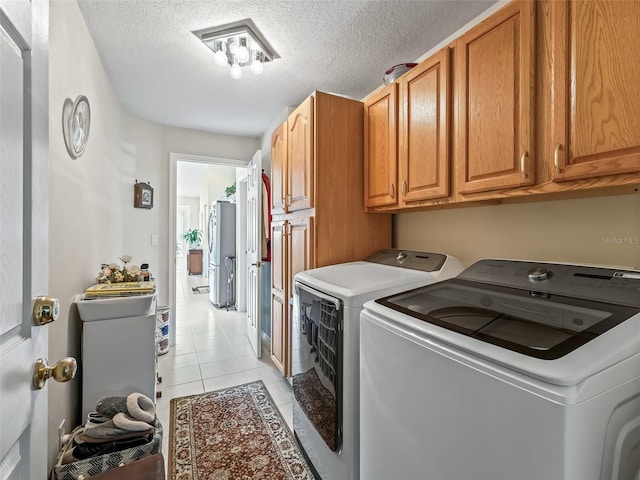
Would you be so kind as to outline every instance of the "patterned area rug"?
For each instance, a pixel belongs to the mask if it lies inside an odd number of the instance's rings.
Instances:
[[[306,463],[285,421],[269,395],[262,380],[246,384],[202,394],[172,399],[170,403],[169,454],[169,480],[313,480],[313,476]]]
[[[333,451],[337,451],[336,440],[336,404],[334,395],[323,385],[315,369],[311,368],[310,370],[304,373],[295,375],[293,379],[293,388],[295,397],[305,414],[314,425],[329,448]]]

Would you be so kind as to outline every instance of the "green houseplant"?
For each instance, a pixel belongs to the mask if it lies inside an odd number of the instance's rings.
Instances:
[[[189,229],[184,235],[185,240],[188,242],[190,249],[197,248],[200,244],[202,237],[202,232],[197,229]]]
[[[236,192],[236,185],[235,183],[229,186],[225,188],[225,196],[228,198],[232,197]]]

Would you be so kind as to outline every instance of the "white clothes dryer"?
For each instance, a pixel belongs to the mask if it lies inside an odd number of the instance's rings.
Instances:
[[[292,350],[293,390],[293,424],[294,434],[317,478],[324,480],[356,480],[360,478],[359,471],[358,411],[359,407],[359,319],[362,306],[366,301],[449,278],[463,270],[458,259],[442,254],[402,250],[388,249],[380,251],[366,260],[335,265],[305,271],[296,275],[294,281],[293,346]]]
[[[360,401],[361,477],[370,480],[387,480],[391,478],[449,480],[635,480],[640,468],[640,271],[506,260],[481,260],[455,278],[365,303],[361,316]]]

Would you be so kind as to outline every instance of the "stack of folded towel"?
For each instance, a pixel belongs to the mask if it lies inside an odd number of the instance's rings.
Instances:
[[[102,400],[96,405],[96,412],[90,413],[84,426],[76,431],[70,441],[73,442],[72,447],[67,449],[62,458],[62,463],[67,464],[99,455],[102,455],[145,444],[150,441],[154,432],[154,426],[156,418],[155,406],[152,400],[140,393],[132,393],[125,397],[109,397]]]

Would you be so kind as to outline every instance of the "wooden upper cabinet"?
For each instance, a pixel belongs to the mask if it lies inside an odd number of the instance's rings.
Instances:
[[[552,175],[555,181],[569,180],[640,171],[640,77],[640,1],[592,1],[551,2],[551,30],[553,55],[552,118],[553,151],[547,152],[553,160]]]
[[[392,83],[364,101],[364,155],[365,159],[364,178],[364,201],[365,207],[389,206],[397,204],[397,98],[397,83]]]
[[[278,214],[285,213],[286,207],[285,189],[287,182],[287,177],[286,173],[287,169],[287,120],[275,129],[272,135],[271,148],[271,186],[272,208],[272,214]]]
[[[287,211],[292,211],[310,208],[313,206],[314,145],[313,96],[310,96],[291,113],[288,119],[287,191],[286,196]]]
[[[460,37],[455,44],[457,57],[456,74],[458,101],[457,146],[458,190],[461,194],[516,187],[533,184],[535,168],[533,161],[534,131],[534,58],[535,2],[523,0],[512,2]]]
[[[450,49],[447,47],[415,67],[400,78],[400,103],[399,136],[400,196],[401,204],[409,202],[445,197],[449,196],[449,180],[450,162],[449,156],[450,128]]]

